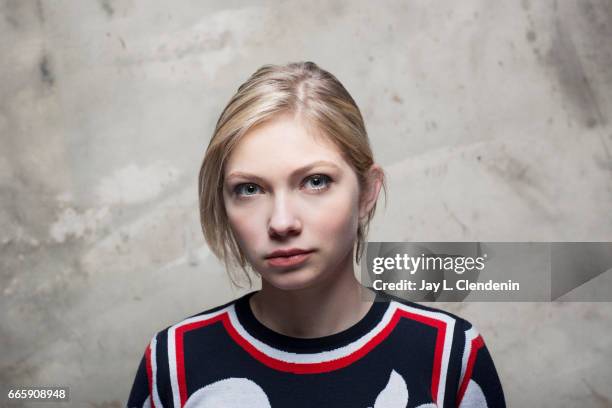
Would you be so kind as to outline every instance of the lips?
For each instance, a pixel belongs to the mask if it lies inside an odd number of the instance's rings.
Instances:
[[[269,254],[265,257],[267,259],[281,257],[290,257],[296,255],[304,254],[309,253],[314,251],[310,250],[307,250],[296,248],[290,248],[292,249],[277,250]]]
[[[297,266],[305,262],[309,258],[311,253],[315,251],[309,250],[297,249],[293,248],[293,249],[282,250],[278,250],[273,252],[266,257],[267,262],[269,266],[278,267],[282,267]]]

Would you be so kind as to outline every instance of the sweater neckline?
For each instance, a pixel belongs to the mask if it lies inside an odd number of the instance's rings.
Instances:
[[[389,301],[384,299],[377,294],[367,313],[357,322],[348,328],[330,335],[312,338],[302,338],[289,336],[275,331],[267,327],[256,318],[252,311],[249,300],[258,291],[254,291],[244,295],[235,301],[236,316],[246,332],[255,339],[275,349],[286,352],[290,352],[303,354],[324,352],[342,347],[357,341],[372,331],[382,319],[389,306]]]

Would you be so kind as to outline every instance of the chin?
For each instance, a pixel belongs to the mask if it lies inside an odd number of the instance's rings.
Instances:
[[[280,290],[298,290],[310,287],[317,283],[321,278],[320,273],[314,271],[310,268],[299,268],[301,269],[282,271],[267,271],[263,274],[261,274],[263,280],[270,285]]]

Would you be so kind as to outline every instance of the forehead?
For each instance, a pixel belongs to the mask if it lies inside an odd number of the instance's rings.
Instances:
[[[265,122],[249,130],[235,146],[226,163],[225,175],[234,170],[253,172],[284,172],[307,165],[313,162],[323,160],[331,161],[342,168],[349,168],[338,148],[329,138],[317,132],[311,127],[289,115],[284,115]]]

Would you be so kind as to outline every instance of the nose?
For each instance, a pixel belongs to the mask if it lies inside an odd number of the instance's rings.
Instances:
[[[285,193],[275,195],[272,210],[268,225],[268,232],[271,238],[282,239],[300,234],[302,227],[302,223],[289,198]]]

